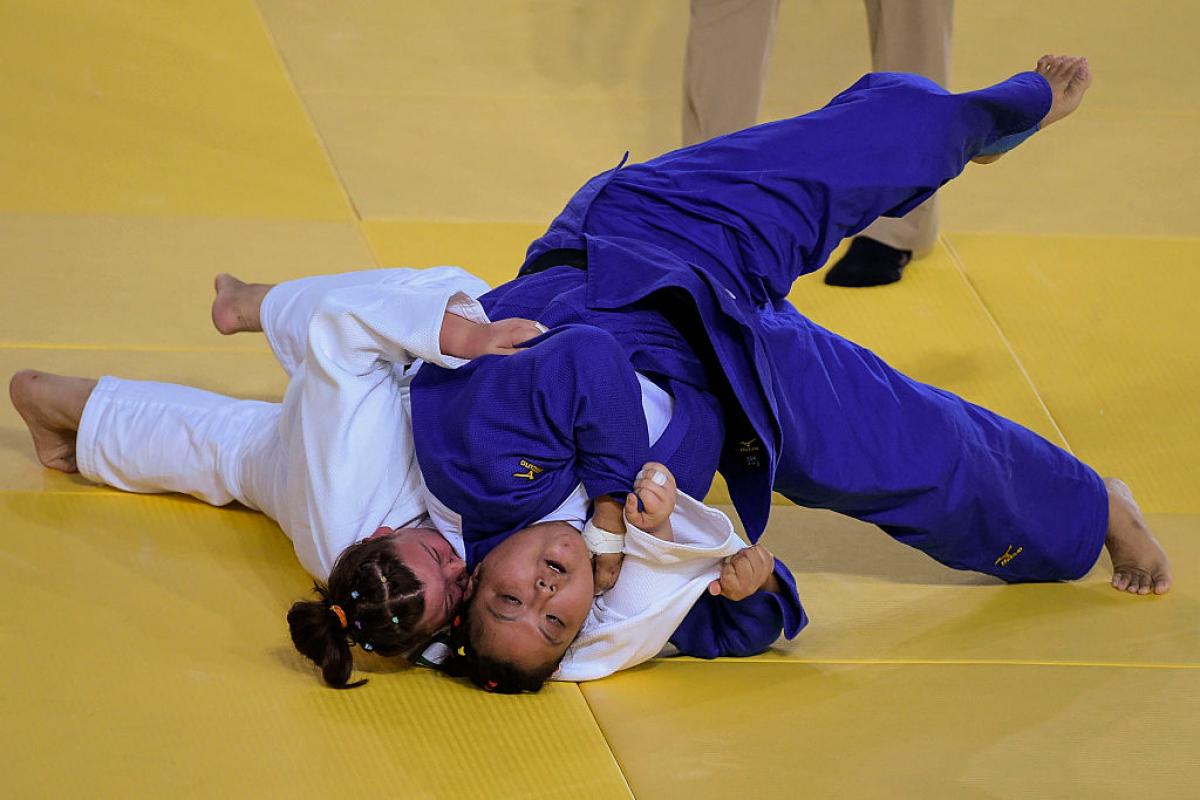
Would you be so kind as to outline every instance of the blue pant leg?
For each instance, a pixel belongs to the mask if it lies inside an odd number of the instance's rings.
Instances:
[[[586,232],[598,235],[625,236],[651,241],[713,272],[730,290],[764,301],[785,297],[796,277],[820,268],[841,239],[860,231],[881,215],[901,216],[961,172],[971,157],[999,139],[1035,126],[1049,108],[1051,97],[1047,81],[1034,73],[1023,73],[984,90],[952,95],[925,78],[897,73],[879,73],[867,75],[820,110],[720,137],[619,170],[591,204],[583,225]]]
[[[775,391],[784,437],[773,488],[799,505],[827,508],[879,525],[889,534],[952,567],[988,573],[1012,581],[1076,579],[1089,571],[1098,556],[1107,528],[1107,492],[1101,479],[1083,463],[1024,427],[940,389],[909,379],[868,351],[812,323],[783,302],[758,320],[775,375]]]

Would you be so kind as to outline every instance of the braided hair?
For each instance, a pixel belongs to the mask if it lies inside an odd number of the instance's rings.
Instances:
[[[451,652],[438,667],[450,677],[469,679],[475,685],[491,693],[516,694],[539,691],[558,668],[562,657],[532,669],[526,669],[506,660],[495,658],[479,651],[474,644],[475,636],[470,620],[468,603],[453,620],[448,645]]]
[[[424,585],[395,553],[392,540],[388,536],[361,541],[346,549],[338,559],[331,573],[327,586],[315,582],[316,601],[296,601],[286,613],[292,640],[297,650],[320,667],[325,683],[334,688],[353,688],[366,683],[365,679],[349,684],[353,663],[350,648],[355,645],[387,657],[407,653],[426,638],[427,633],[417,629],[425,609]]]

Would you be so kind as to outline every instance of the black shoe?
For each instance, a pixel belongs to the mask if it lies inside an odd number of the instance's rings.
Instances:
[[[904,267],[912,259],[912,251],[896,249],[868,237],[860,236],[853,239],[847,253],[825,274],[824,282],[829,285],[848,287],[862,287],[884,285],[899,281]]]

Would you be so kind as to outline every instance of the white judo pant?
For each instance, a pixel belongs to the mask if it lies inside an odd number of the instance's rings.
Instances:
[[[434,354],[418,353],[434,361],[441,316],[460,294],[475,296],[488,289],[481,281],[455,268],[424,270],[373,270],[308,278],[279,284],[266,295],[260,311],[263,330],[275,356],[292,381],[282,403],[237,399],[182,385],[102,377],[84,408],[77,440],[77,464],[83,477],[133,493],[179,492],[218,506],[237,501],[276,520],[292,540],[306,570],[324,579],[341,550],[383,525],[403,526],[423,517],[424,504],[411,447],[411,426],[401,417],[407,407],[407,380],[402,377],[402,364],[385,364],[365,388],[356,386],[345,392],[353,409],[344,420],[330,420],[321,434],[339,439],[333,448],[354,444],[351,463],[311,464],[313,424],[338,413],[336,408],[305,408],[306,394],[301,389],[312,320],[332,291],[362,287],[366,297],[380,297],[380,316],[405,335],[420,327],[426,345],[431,328]],[[344,509],[333,532],[312,523],[315,515],[341,503]],[[338,392],[337,380],[358,380],[358,368],[330,379],[328,368],[306,379],[335,384],[326,391]],[[388,343],[388,332],[364,322],[366,334],[351,332],[346,338]],[[389,287],[397,288],[394,315],[387,303]],[[337,360],[336,347],[323,347],[323,354]],[[417,298],[415,308],[404,307],[405,298]],[[394,316],[406,318],[406,324],[391,323]],[[363,441],[379,444],[363,448]]]

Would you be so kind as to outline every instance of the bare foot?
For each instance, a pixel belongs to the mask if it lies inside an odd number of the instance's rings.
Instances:
[[[84,406],[96,384],[94,380],[56,375],[32,370],[22,370],[12,377],[9,388],[11,401],[29,429],[39,461],[47,467],[70,473],[77,472],[76,457],[76,435]]]
[[[1036,71],[1049,82],[1053,98],[1051,108],[1038,127],[1043,128],[1065,117],[1077,109],[1091,84],[1092,77],[1087,59],[1082,57],[1074,57],[1045,55],[1038,61]]]
[[[228,335],[243,332],[258,332],[262,330],[259,311],[264,297],[273,286],[269,284],[248,284],[227,273],[222,273],[217,275],[214,281],[215,296],[211,313],[214,326],[221,334]]]
[[[1105,544],[1113,563],[1112,585],[1116,590],[1145,595],[1150,593],[1165,594],[1171,587],[1171,574],[1167,555],[1149,530],[1127,485],[1116,478],[1106,478],[1105,482],[1109,497],[1109,524]]]
[[[1037,62],[1036,71],[1049,81],[1052,92],[1052,104],[1049,111],[1039,124],[1039,129],[1044,128],[1070,114],[1079,106],[1084,95],[1091,84],[1092,78],[1087,59],[1082,57],[1074,57],[1045,55]],[[971,161],[977,164],[992,164],[1006,154],[1002,152],[973,157]]]

